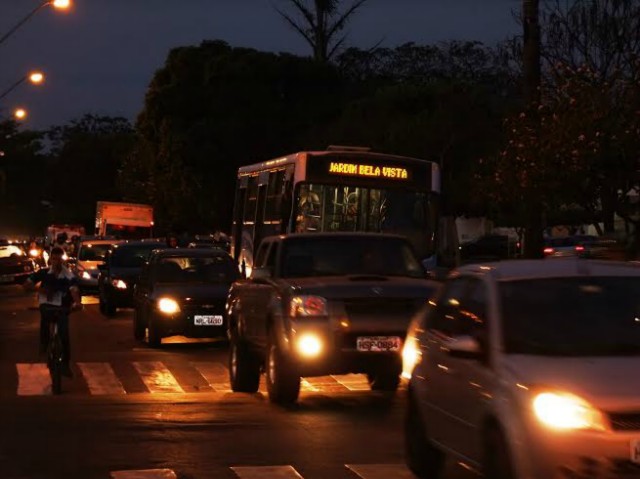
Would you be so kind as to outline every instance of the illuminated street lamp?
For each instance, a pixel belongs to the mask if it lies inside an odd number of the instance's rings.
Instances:
[[[0,100],[1,100],[23,83],[27,81],[34,85],[40,85],[44,82],[45,78],[44,74],[39,71],[34,71],[21,78],[0,95]]]
[[[14,118],[17,120],[21,121],[26,119],[27,117],[27,111],[23,108],[18,108],[14,110]]]
[[[36,14],[41,10],[46,7],[50,6],[56,10],[60,11],[64,11],[70,9],[71,5],[71,0],[45,0],[20,21],[12,28],[5,34],[0,38],[0,45],[3,43],[14,33],[28,21]]]

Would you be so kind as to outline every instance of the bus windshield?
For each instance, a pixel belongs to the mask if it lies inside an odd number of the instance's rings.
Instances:
[[[411,243],[420,258],[426,258],[434,254],[434,238],[436,215],[432,197],[426,192],[396,188],[383,189],[337,185],[329,185],[305,183],[300,185],[295,212],[295,231],[300,233],[309,232],[355,232],[359,231],[389,233],[405,236]]]

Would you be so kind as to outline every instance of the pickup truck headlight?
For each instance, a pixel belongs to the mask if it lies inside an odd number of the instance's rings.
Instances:
[[[177,302],[173,299],[164,297],[158,300],[158,308],[162,313],[169,314],[174,314],[179,312],[180,308]]]
[[[326,316],[328,315],[326,298],[310,295],[303,295],[301,296],[296,296],[291,299],[290,308],[290,317],[296,317]]]

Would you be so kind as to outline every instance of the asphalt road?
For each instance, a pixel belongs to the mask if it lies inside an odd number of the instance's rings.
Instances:
[[[294,479],[409,479],[413,476],[403,467],[402,420],[404,409],[404,390],[391,397],[370,392],[363,377],[355,375],[305,379],[299,404],[287,410],[269,403],[262,387],[255,395],[233,393],[228,389],[227,344],[173,338],[158,351],[133,340],[131,311],[120,311],[115,319],[101,317],[94,299],[89,297],[84,311],[72,315],[72,366],[75,376],[63,383],[63,395],[51,396],[46,368],[37,355],[38,314],[34,297],[15,286],[0,286],[0,478],[5,479],[161,479]],[[469,477],[458,467],[450,463],[445,478],[460,479]]]

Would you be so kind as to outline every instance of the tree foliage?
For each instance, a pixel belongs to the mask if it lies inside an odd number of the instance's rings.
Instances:
[[[280,8],[275,8],[286,22],[303,37],[312,49],[314,59],[323,62],[327,62],[337,54],[343,46],[347,37],[343,33],[348,24],[360,9],[366,4],[369,0],[356,0],[341,9],[342,0],[283,0],[283,3],[288,4],[293,13],[288,13]]]

